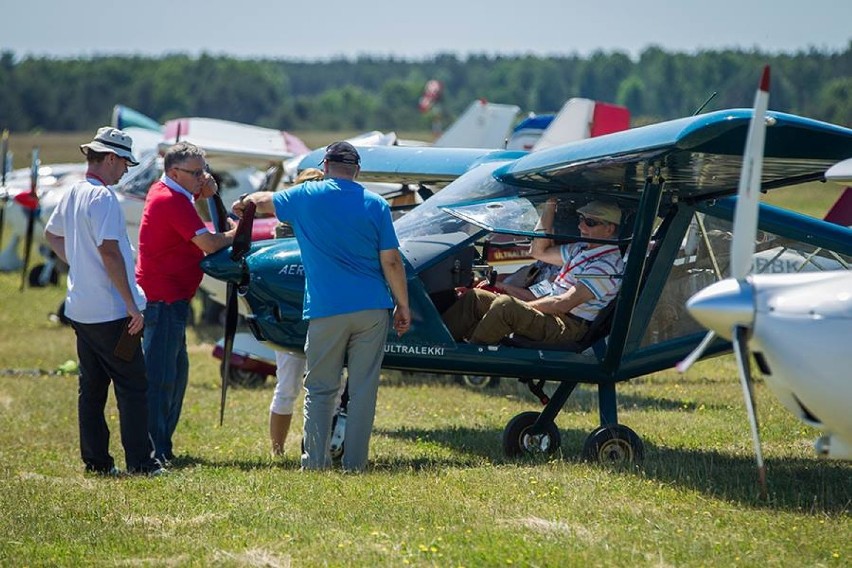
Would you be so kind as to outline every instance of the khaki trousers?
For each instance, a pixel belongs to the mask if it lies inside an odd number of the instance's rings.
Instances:
[[[506,294],[499,295],[483,290],[475,288],[468,291],[441,316],[456,342],[465,339],[474,344],[496,344],[511,333],[545,344],[556,344],[577,341],[585,334],[589,324],[567,316],[558,316],[542,313],[524,302]]]

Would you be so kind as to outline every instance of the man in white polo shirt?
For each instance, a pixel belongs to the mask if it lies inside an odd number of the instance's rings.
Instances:
[[[109,452],[109,429],[104,415],[110,382],[113,382],[120,420],[121,439],[128,473],[159,475],[165,471],[153,457],[153,444],[148,434],[147,384],[144,359],[140,345],[145,297],[135,280],[132,248],[127,234],[125,217],[115,193],[109,186],[118,182],[130,166],[138,165],[131,151],[132,139],[120,130],[104,127],[99,129],[93,141],[80,146],[88,164],[86,179],[75,184],[56,207],[45,228],[45,237],[55,253],[69,265],[65,314],[69,318],[77,336],[77,351],[80,365],[78,407],[81,456],[87,472],[112,476],[119,473]]]

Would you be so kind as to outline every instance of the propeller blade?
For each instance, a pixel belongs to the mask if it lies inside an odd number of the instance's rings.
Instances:
[[[239,286],[245,285],[248,276],[244,258],[250,247],[253,222],[256,208],[255,204],[250,202],[245,208],[243,217],[237,227],[231,253],[231,259],[242,264],[243,270],[243,281],[239,284],[232,282],[227,282],[226,303],[226,313],[221,374],[222,379],[220,405],[220,426],[223,425],[227,391],[231,374],[231,358],[236,330],[238,322],[238,294]],[[214,197],[214,204],[223,223],[227,223],[227,214],[220,198],[217,193]]]
[[[759,201],[766,127],[766,112],[768,107],[770,75],[770,69],[768,65],[764,67],[759,86],[755,96],[753,116],[749,126],[738,189],[737,205],[735,210],[733,228],[733,239],[731,249],[731,276],[736,279],[744,279],[750,270],[755,247],[755,240],[757,229]]]
[[[711,330],[705,336],[696,348],[685,358],[674,366],[679,373],[685,373],[703,354],[706,349],[715,337],[716,336],[715,332]]]
[[[761,496],[765,498],[767,493],[765,464],[763,460],[753,385],[750,370],[749,352],[747,342],[749,329],[743,326],[735,326],[733,333],[734,338],[733,345],[739,372],[746,407],[749,419],[758,472],[758,479],[761,490]]]
[[[221,375],[222,380],[221,387],[220,410],[219,416],[220,420],[219,425],[223,425],[227,391],[230,380],[231,372],[231,358],[238,319],[237,292],[237,285],[231,282],[227,282],[225,331]]]
[[[23,263],[21,276],[20,291],[24,290],[31,253],[32,244],[34,239],[35,222],[39,213],[37,188],[40,162],[38,147],[34,147],[32,152],[31,175],[31,187],[29,197],[32,205],[29,209],[28,214],[27,227],[25,237]]]
[[[228,217],[228,214],[221,197],[218,192],[209,197],[213,204],[213,208],[211,210],[211,216],[218,232],[225,232],[230,228],[227,221]]]
[[[242,218],[237,227],[232,247],[231,255],[231,259],[235,261],[241,261],[250,248],[252,236],[253,222],[256,210],[256,205],[252,202],[248,202],[245,207]]]

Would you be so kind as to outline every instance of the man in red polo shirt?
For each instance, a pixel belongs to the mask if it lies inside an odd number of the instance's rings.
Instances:
[[[145,315],[143,345],[148,378],[148,427],[154,443],[156,457],[164,464],[174,459],[172,436],[177,425],[188,380],[188,361],[185,332],[191,299],[199,287],[203,274],[199,263],[206,253],[211,253],[232,244],[235,228],[223,233],[210,233],[194,207],[194,199],[211,197],[217,190],[217,184],[208,171],[204,151],[193,144],[182,142],[171,147],[164,155],[164,174],[148,191],[140,226],[136,277],[148,300]]]

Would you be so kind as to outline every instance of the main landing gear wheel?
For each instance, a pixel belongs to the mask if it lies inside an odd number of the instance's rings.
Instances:
[[[232,366],[230,370],[230,385],[239,387],[250,388],[260,388],[266,383],[266,375],[253,371],[251,371]],[[224,366],[220,364],[220,376],[224,376]]]
[[[456,382],[472,389],[478,390],[488,388],[496,388],[499,384],[500,380],[499,377],[486,376],[482,375],[455,375]]]
[[[39,264],[31,269],[28,274],[28,283],[30,287],[43,287],[48,284],[53,285],[58,285],[59,273],[55,268],[49,268],[44,264]],[[44,274],[46,270],[50,270],[48,275]]]
[[[644,446],[638,435],[628,427],[620,424],[601,426],[589,434],[585,441],[582,454],[584,459],[603,463],[618,464],[636,464],[641,463],[644,457]]]
[[[505,455],[509,457],[517,457],[522,455],[537,454],[551,455],[561,446],[561,437],[558,429],[552,421],[546,425],[544,434],[533,434],[528,431],[541,414],[532,410],[519,414],[509,421],[504,431],[502,443]]]

